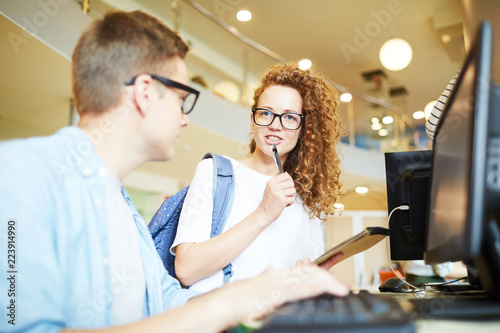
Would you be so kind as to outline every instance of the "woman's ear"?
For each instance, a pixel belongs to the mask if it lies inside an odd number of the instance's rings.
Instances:
[[[133,91],[132,93],[133,101],[137,109],[141,114],[141,115],[145,115],[148,111],[151,106],[152,100],[151,101],[152,85],[152,78],[146,74],[142,74],[137,77],[133,86]]]

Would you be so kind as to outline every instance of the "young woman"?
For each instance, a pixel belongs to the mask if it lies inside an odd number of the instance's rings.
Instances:
[[[176,256],[175,264],[177,276],[181,283],[193,289],[204,292],[223,285],[223,268],[231,262],[233,269],[232,281],[256,276],[271,266],[278,268],[289,267],[299,260],[314,259],[324,252],[324,243],[321,228],[322,214],[333,214],[335,203],[340,193],[340,162],[337,151],[343,129],[337,112],[338,94],[323,76],[299,69],[296,64],[278,64],[269,69],[255,92],[251,118],[252,138],[249,157],[238,161],[230,159],[234,168],[236,188],[232,208],[223,231],[218,237],[210,238],[212,207],[213,162],[210,158],[199,163],[184,205],[172,251]],[[273,158],[272,143],[277,147],[285,172],[280,174]],[[331,267],[339,258],[326,262],[326,268]]]

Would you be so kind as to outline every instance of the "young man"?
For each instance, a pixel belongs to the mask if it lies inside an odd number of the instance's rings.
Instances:
[[[167,274],[158,256],[146,226],[121,184],[123,177],[146,161],[171,160],[181,128],[190,124],[187,116],[196,101],[197,92],[186,86],[187,72],[184,60],[188,47],[178,36],[156,19],[141,12],[112,12],[89,26],[80,38],[73,55],[73,91],[80,118],[79,127],[65,127],[52,136],[12,141],[0,144],[0,221],[10,249],[1,261],[1,269],[9,276],[0,280],[2,295],[0,304],[6,313],[0,321],[0,331],[47,332],[77,329],[100,329],[104,332],[181,331],[216,332],[236,325],[246,319],[262,316],[287,301],[328,293],[345,295],[348,289],[326,272],[305,262],[287,271],[270,270],[255,279],[231,283],[213,292],[198,296],[193,292],[181,288],[178,282]]]

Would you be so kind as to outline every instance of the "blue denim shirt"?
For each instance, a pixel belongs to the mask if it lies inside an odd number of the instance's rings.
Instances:
[[[118,288],[127,282],[127,276],[109,270],[108,232],[105,203],[104,163],[96,153],[87,133],[76,127],[65,127],[52,136],[9,141],[0,145],[0,276],[0,331],[53,332],[65,327],[76,328],[95,328],[113,325],[111,313],[113,288]],[[123,194],[129,205],[139,233],[139,242],[146,283],[146,294],[144,308],[144,317],[156,314],[183,304],[197,293],[182,288],[177,280],[169,276],[157,254],[152,239],[142,218],[138,213],[127,192],[123,189]],[[99,133],[95,133],[97,145],[99,142]],[[7,251],[9,243],[12,251]]]

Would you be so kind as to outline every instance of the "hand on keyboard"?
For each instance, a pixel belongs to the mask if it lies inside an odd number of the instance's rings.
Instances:
[[[371,294],[363,290],[357,294],[352,292],[346,297],[337,297],[329,295],[322,295],[309,299],[286,304],[266,319],[262,332],[291,332],[295,331],[314,332],[335,330],[352,331],[363,329],[378,329],[385,332],[399,331],[412,332],[413,328],[407,313],[403,311],[398,302],[387,295]]]

